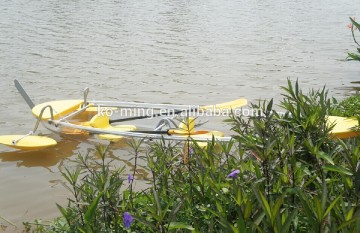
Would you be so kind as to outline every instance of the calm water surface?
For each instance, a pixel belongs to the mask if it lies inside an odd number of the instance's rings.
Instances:
[[[36,103],[57,99],[81,98],[83,87],[91,87],[90,99],[111,99],[112,100],[202,104],[219,103],[242,97],[252,100],[271,98],[279,100],[281,92],[279,85],[286,85],[286,78],[299,79],[303,88],[321,88],[325,83],[334,96],[340,98],[352,93],[359,87],[360,74],[359,63],[344,61],[347,52],[354,52],[355,48],[350,31],[347,27],[349,15],[359,17],[360,5],[359,0],[280,0],[276,1],[238,0],[141,0],[137,1],[113,0],[62,0],[1,0],[0,8],[0,134],[27,133],[35,124],[27,106],[13,85],[13,79],[19,79]],[[57,147],[39,152],[20,152],[0,146],[0,215],[20,225],[22,221],[37,218],[48,219],[59,214],[54,202],[64,203],[66,191],[62,186],[62,180],[57,167],[79,152],[93,151],[98,141],[94,140],[63,138],[57,137],[60,143]],[[123,164],[132,165],[126,161],[132,157],[121,147],[112,152]],[[218,129],[225,128],[220,119],[210,119],[214,122],[210,126]],[[44,129],[40,130],[44,133],[49,133]]]

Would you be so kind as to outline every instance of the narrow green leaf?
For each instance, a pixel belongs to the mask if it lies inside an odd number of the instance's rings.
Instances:
[[[359,60],[360,58],[360,56],[356,54],[352,53],[348,53],[348,56],[353,60]]]
[[[249,200],[246,204],[245,210],[244,213],[244,220],[247,221],[248,221],[251,215],[253,209],[253,205]]]
[[[217,201],[216,200],[216,205],[219,212],[219,213],[223,213],[221,214],[225,213],[223,210],[222,205]]]
[[[360,220],[360,216],[356,216],[354,217],[350,220],[347,221],[340,225],[337,229],[338,232],[342,230],[340,229],[342,229],[346,227],[354,222],[358,221]]]
[[[278,217],[280,210],[283,200],[283,198],[281,197],[279,197],[274,206],[272,211],[272,215],[273,219],[271,220],[273,225],[274,225],[276,218],[277,215]]]
[[[331,164],[332,165],[334,165],[335,164],[331,157],[329,155],[322,151],[318,152],[316,154],[317,157],[322,159]]]
[[[353,217],[353,214],[355,209],[353,206],[346,215],[345,220],[348,221]]]
[[[162,212],[160,203],[158,195],[154,187],[153,189],[153,193],[157,208],[157,215],[160,216],[162,215]]]
[[[133,216],[136,221],[142,223],[143,225],[148,226],[148,227],[153,229],[155,233],[158,230],[156,226],[157,225],[155,225],[147,220],[148,219],[136,216]]]
[[[99,193],[98,195],[92,202],[85,213],[84,218],[86,224],[90,224],[95,217],[96,210],[99,200],[103,194],[103,192]]]
[[[269,219],[271,222],[273,218],[272,215],[271,210],[268,202],[263,194],[258,190],[254,190],[257,198],[258,198],[259,201],[265,213]]]
[[[339,200],[342,196],[343,195],[339,195],[330,205],[326,210],[323,216],[324,219],[327,215],[328,215],[331,210]]]
[[[80,227],[77,229],[82,233],[90,233],[88,231]]]
[[[69,226],[70,226],[70,221],[69,217],[71,216],[68,216],[67,210],[58,204],[56,203],[57,208],[58,208],[63,216],[66,220]]]
[[[246,232],[246,222],[241,215],[238,216],[240,216],[237,221],[237,230],[236,228],[234,229],[233,227],[233,232],[238,232],[238,233],[242,232],[240,233]]]
[[[302,206],[304,210],[310,224],[313,229],[315,228],[316,229],[318,225],[318,223],[316,219],[314,211],[315,207],[314,208],[310,202],[309,204],[310,197],[306,195],[302,192],[299,189],[298,192]]]
[[[285,233],[288,232],[289,229],[293,220],[295,217],[296,215],[297,217],[297,211],[295,208],[286,219],[286,220],[283,226],[282,225],[281,233]]]
[[[253,222],[254,222],[255,225],[260,225],[263,220],[264,216],[265,218],[265,214],[266,213],[262,212],[259,214],[260,215],[256,217]]]
[[[314,205],[313,207],[317,216],[317,220],[319,221],[322,220],[323,212],[322,206],[320,201],[319,198],[315,197],[313,197],[313,205]]]
[[[192,230],[190,231],[196,230],[190,225],[188,225],[184,223],[180,222],[171,222],[169,225],[169,230],[176,229],[183,229]]]
[[[170,221],[171,221],[175,218],[177,213],[180,209],[183,203],[184,202],[180,202],[176,207],[171,210],[170,217]]]
[[[268,111],[266,112],[270,112],[272,109],[273,104],[273,100],[272,98],[267,106],[266,110]]]
[[[57,208],[59,209],[62,215],[66,218],[67,218],[67,213],[66,209],[61,206],[60,205],[56,203]]]
[[[336,172],[347,175],[351,175],[349,176],[353,175],[352,172],[345,168],[333,165],[324,165],[323,168],[325,170]]]
[[[355,191],[359,193],[360,191],[360,167],[358,162],[357,170],[355,174],[355,182],[354,180],[355,187]]]
[[[350,17],[350,20],[355,27],[359,30],[360,30],[360,24],[358,23]]]

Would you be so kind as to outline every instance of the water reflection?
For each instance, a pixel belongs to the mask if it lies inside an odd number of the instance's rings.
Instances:
[[[94,154],[94,159],[100,159],[99,155],[96,151],[96,147],[101,146],[108,146],[106,157],[114,161],[118,161],[119,163],[128,167],[129,172],[131,172],[135,169],[134,162],[134,156],[129,145],[129,140],[127,139],[120,140],[116,142],[109,142],[105,140],[99,140],[95,137],[83,135],[62,135],[57,140],[58,144],[54,147],[33,151],[25,151],[19,150],[0,153],[0,162],[16,162],[16,167],[42,167],[50,169],[53,166],[63,166],[64,163],[67,163],[65,159],[73,157],[79,154],[83,155],[90,154]],[[148,172],[145,169],[137,168],[136,171],[136,177],[139,179],[144,179],[148,176]],[[144,161],[140,161],[140,164],[144,165]]]
[[[144,169],[143,167],[147,167],[146,160],[144,155],[142,152],[138,155],[137,166],[135,168],[135,155],[131,146],[131,141],[135,139],[125,139],[117,142],[113,142],[109,144],[109,148],[108,152],[107,157],[122,164],[126,165],[128,173],[132,174],[135,169],[136,168],[135,177],[136,180],[147,180],[149,175],[149,170]],[[147,151],[144,148],[144,146],[148,146],[144,143],[143,142],[141,151]]]
[[[345,95],[347,96],[356,95],[360,94],[360,81],[353,81],[351,82],[349,83],[351,84],[345,85],[337,88],[335,89],[345,91]]]
[[[63,159],[72,156],[80,143],[79,141],[70,140],[65,138],[57,142],[59,143],[54,147],[41,150],[33,151],[23,151],[19,150],[7,152],[0,153],[0,158],[1,162],[18,162],[15,164],[19,167],[23,166],[26,167],[43,167],[48,168],[56,165]]]

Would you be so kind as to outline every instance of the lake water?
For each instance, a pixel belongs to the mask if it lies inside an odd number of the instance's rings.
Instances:
[[[90,87],[90,99],[100,99],[162,103],[207,104],[219,103],[243,97],[251,101],[273,98],[277,101],[281,98],[280,85],[286,85],[286,79],[298,80],[304,89],[327,87],[332,95],[340,99],[360,89],[360,63],[344,61],[348,52],[357,51],[348,26],[350,17],[360,12],[360,2],[356,0],[276,0],[162,0],[95,0],[1,0],[0,5],[0,134],[24,134],[33,128],[35,122],[27,106],[13,85],[13,80],[18,78],[36,103],[59,99],[82,98],[82,89]],[[22,221],[37,218],[47,219],[59,215],[54,202],[65,203],[66,194],[58,168],[66,158],[72,158],[79,152],[93,151],[98,141],[94,139],[64,138],[57,137],[59,146],[39,152],[22,152],[0,146],[0,215],[20,226]],[[112,151],[114,156],[131,167],[130,157],[126,148],[121,147]],[[226,127],[220,119],[211,119],[210,127],[221,129]],[[40,132],[49,133],[46,129],[41,128]],[[139,122],[143,127],[148,123]]]

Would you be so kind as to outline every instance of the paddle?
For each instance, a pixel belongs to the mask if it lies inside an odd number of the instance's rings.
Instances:
[[[157,113],[151,115],[139,116],[124,118],[111,120],[109,121],[110,125],[112,123],[121,122],[140,119],[151,118],[155,117],[168,115],[172,114],[176,115],[185,112],[189,113],[194,112],[199,112],[209,110],[221,111],[222,110],[229,110],[242,107],[246,105],[247,104],[247,100],[242,98],[239,99],[219,104],[214,105],[210,105],[195,107],[193,108],[180,110],[163,112]]]
[[[23,135],[1,135],[0,138],[0,144],[23,150],[36,150],[45,148],[56,145],[58,143],[53,139],[45,136],[41,136],[33,135],[33,131],[30,131],[30,133]],[[33,109],[35,105],[29,96],[21,85],[18,80],[15,79],[14,82],[15,86],[19,92],[30,108],[31,109]],[[35,127],[34,132],[35,132],[39,122],[38,121]]]
[[[26,102],[30,108],[31,109],[35,106],[31,99],[21,85],[18,81],[19,80],[14,79],[16,80],[14,80],[15,86]]]
[[[167,129],[169,130],[159,131],[132,131],[130,132],[137,133],[155,134],[164,134],[171,135],[175,134],[182,135],[197,135],[209,133],[212,131],[205,130],[201,130],[193,132],[190,132],[186,130],[176,129]]]

